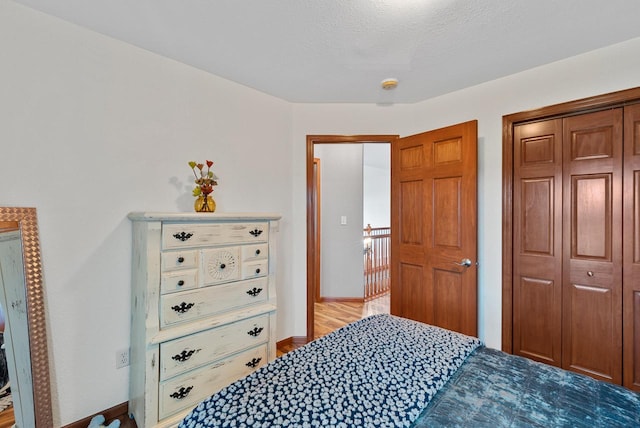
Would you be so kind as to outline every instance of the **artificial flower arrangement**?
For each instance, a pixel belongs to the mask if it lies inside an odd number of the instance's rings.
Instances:
[[[211,212],[215,211],[215,203],[209,195],[213,192],[213,187],[217,185],[217,181],[218,177],[210,170],[214,163],[210,160],[206,160],[206,171],[205,168],[205,164],[199,163],[192,161],[188,163],[192,170],[195,177],[195,181],[196,185],[193,190],[193,196],[199,198],[196,200],[195,207],[196,211],[207,211]]]
[[[211,169],[213,162],[209,160],[206,160],[207,170],[204,169],[204,164],[194,162],[190,160],[189,165],[194,173],[196,186],[193,190],[193,196],[207,195],[213,192],[213,186],[217,185],[217,178]]]

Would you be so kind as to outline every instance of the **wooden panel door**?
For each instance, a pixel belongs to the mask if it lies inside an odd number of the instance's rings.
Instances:
[[[397,315],[461,332],[473,336],[477,336],[477,153],[477,121],[460,124],[399,139],[392,144],[391,194],[392,256],[391,291],[391,313]]]
[[[562,356],[564,368],[615,383],[622,383],[622,239],[622,130],[622,108],[564,118],[563,185],[564,189],[563,224],[564,275],[563,280],[563,325]]]
[[[623,252],[624,256],[623,269],[624,274],[623,291],[623,383],[627,388],[640,391],[640,104],[625,106],[624,121],[624,189]]]
[[[562,306],[562,119],[557,119],[514,126],[514,153],[513,212],[513,353],[555,366],[562,366],[562,328],[561,324]]]

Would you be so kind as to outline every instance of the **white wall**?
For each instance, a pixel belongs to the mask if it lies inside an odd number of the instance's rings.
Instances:
[[[321,178],[321,260],[320,284],[321,297],[338,298],[362,298],[364,294],[362,223],[363,190],[362,181],[362,144],[315,144],[314,156],[320,158]],[[342,216],[346,218],[346,224],[341,223]]]
[[[370,224],[373,228],[390,226],[390,204],[391,200],[390,189],[390,144],[386,143],[365,143],[363,149],[363,228]]]
[[[286,268],[291,257],[291,104],[7,1],[0,2],[0,206],[35,206],[38,212],[43,258],[50,341],[53,400],[56,426],[64,425],[128,400],[128,368],[115,369],[115,351],[129,347],[131,228],[126,216],[129,211],[193,211],[192,176],[187,161],[211,159],[220,181],[214,193],[220,211],[261,211],[282,213],[280,241],[281,257],[279,300],[283,308],[297,305],[287,284],[292,282]],[[285,310],[278,314],[278,338],[292,337],[294,320]]]
[[[304,282],[305,268],[304,252],[305,210],[304,142],[307,134],[398,134],[404,136],[474,119],[478,119],[479,181],[478,199],[479,203],[478,227],[479,239],[479,335],[490,347],[501,348],[501,270],[502,116],[539,107],[634,87],[640,86],[640,37],[632,40],[439,97],[416,104],[388,106],[342,104],[296,104],[294,110],[293,146],[295,150],[293,160],[294,203],[292,264],[295,268],[292,281],[300,283]],[[299,309],[295,314],[297,336],[304,334],[303,294],[295,294]]]
[[[307,134],[393,134],[408,135],[472,119],[479,119],[479,174],[480,334],[489,346],[500,347],[501,279],[501,117],[507,114],[640,85],[640,38],[413,105],[291,104],[6,1],[0,0],[0,205],[37,206],[40,225],[52,359],[54,417],[61,426],[128,400],[128,369],[115,370],[115,351],[129,346],[130,226],[125,214],[134,210],[191,211],[189,160],[213,159],[220,184],[214,193],[220,211],[269,211],[281,213],[278,338],[306,335],[306,202],[305,143]]]

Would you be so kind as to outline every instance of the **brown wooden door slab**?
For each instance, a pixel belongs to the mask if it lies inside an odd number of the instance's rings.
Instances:
[[[562,356],[564,368],[615,383],[622,383],[622,261],[622,154],[622,108],[564,118],[563,186],[563,234],[564,269],[563,286],[563,345]]]
[[[477,120],[399,139],[392,144],[391,193],[392,257],[391,290],[391,313],[397,315],[461,332],[473,336],[477,334]],[[464,259],[469,259],[469,266],[460,265]]]
[[[624,257],[623,266],[624,277],[623,296],[623,367],[623,386],[640,392],[640,104],[625,106],[624,129],[624,188],[623,253]]]
[[[562,366],[562,328],[561,324],[562,316],[562,119],[557,119],[514,126],[514,160],[513,203],[513,353],[555,366]]]

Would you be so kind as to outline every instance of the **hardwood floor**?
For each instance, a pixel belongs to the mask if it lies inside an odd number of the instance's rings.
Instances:
[[[370,315],[381,313],[389,313],[389,293],[368,302],[331,302],[315,303],[315,323],[314,330],[316,339],[330,333],[339,328]]]
[[[314,331],[316,339],[329,333],[350,323],[371,315],[383,313],[389,313],[390,307],[390,298],[388,293],[377,298],[367,302],[341,302],[332,301],[319,303],[315,303],[315,320]],[[302,344],[292,343],[279,347],[277,352],[278,356],[290,351],[302,345]]]
[[[13,406],[10,407],[0,412],[0,428],[9,428],[13,426],[15,422],[13,408]]]
[[[15,420],[13,402],[13,397],[11,394],[11,384],[5,376],[4,379],[4,384],[0,391],[0,412],[0,428],[10,428],[14,426]],[[1,363],[3,370],[7,370],[6,361],[6,356],[2,355]],[[0,345],[4,346],[4,341],[0,339]],[[1,332],[0,336],[2,336]]]

